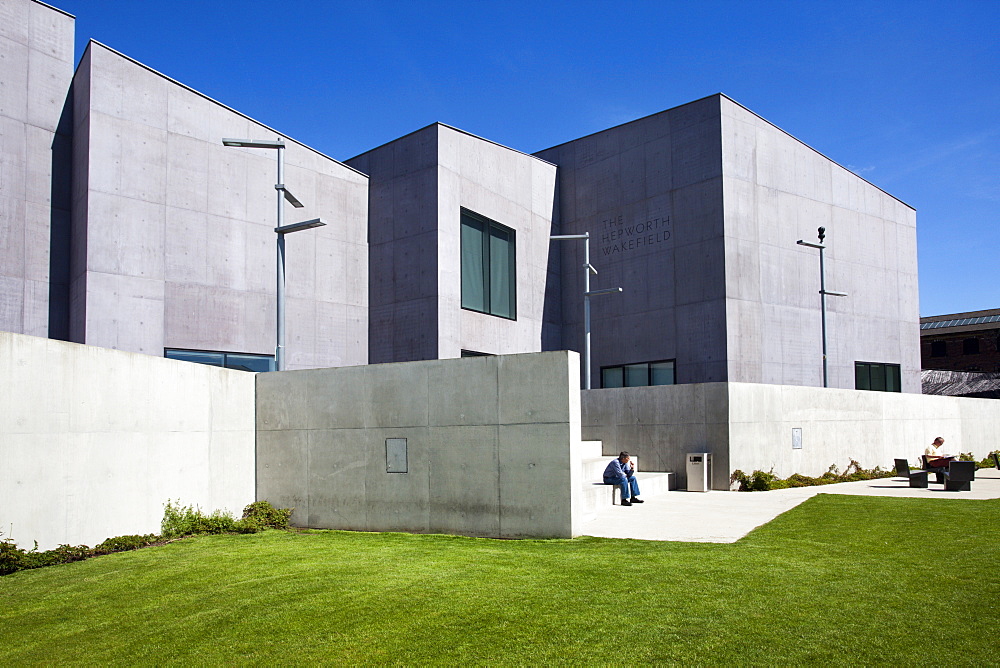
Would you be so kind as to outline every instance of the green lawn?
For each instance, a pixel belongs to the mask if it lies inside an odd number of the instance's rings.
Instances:
[[[190,538],[163,546],[0,577],[0,660],[7,664],[309,664],[313,663],[488,664],[782,664],[821,663],[997,665],[995,630],[1000,614],[1000,501],[929,500],[818,495],[735,544],[718,545],[599,539],[508,541],[452,537],[338,532],[284,533]]]

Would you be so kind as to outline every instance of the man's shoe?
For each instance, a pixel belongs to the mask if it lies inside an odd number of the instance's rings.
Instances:
[[[624,506],[631,506],[632,502],[628,499],[622,499],[621,501],[621,505]]]
[[[645,502],[637,497],[631,497],[631,503],[635,504],[636,503],[643,503]]]

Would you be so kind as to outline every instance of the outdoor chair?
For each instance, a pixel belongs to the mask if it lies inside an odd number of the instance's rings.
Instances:
[[[971,483],[975,478],[975,462],[969,461],[954,461],[950,463],[948,471],[946,475],[945,490],[950,491],[971,491]]]
[[[895,464],[897,476],[901,477],[908,478],[910,488],[928,488],[928,471],[922,470],[911,471],[907,459],[895,459]]]
[[[936,477],[936,483],[940,484],[944,484],[945,473],[945,469],[941,468],[933,468],[929,466],[929,459],[927,455],[921,455],[921,468],[931,473],[934,473]]]

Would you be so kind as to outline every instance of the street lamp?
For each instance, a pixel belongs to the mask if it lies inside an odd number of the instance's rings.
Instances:
[[[585,389],[591,389],[591,316],[590,297],[595,296],[622,292],[622,287],[601,289],[593,291],[590,290],[590,274],[597,275],[597,270],[590,264],[589,243],[590,236],[588,232],[582,234],[570,235],[550,235],[550,240],[560,241],[573,240],[585,240],[584,265],[584,365]]]
[[[283,222],[283,199],[288,201],[294,208],[302,208],[304,205],[288,191],[283,182],[283,153],[285,146],[284,140],[254,140],[223,138],[222,143],[226,146],[231,147],[272,149],[277,151],[277,181],[274,187],[277,192],[277,226],[273,229],[277,234],[277,310],[275,364],[276,371],[284,370],[284,353],[285,329],[284,325],[285,249],[284,236],[288,233],[325,225],[319,218],[285,226]]]
[[[828,387],[827,331],[826,318],[826,295],[847,297],[847,293],[830,291],[826,291],[825,282],[824,251],[825,247],[822,244],[825,238],[825,227],[818,227],[819,244],[798,240],[796,244],[819,249],[820,271],[820,286],[821,304],[823,383],[824,388]]]

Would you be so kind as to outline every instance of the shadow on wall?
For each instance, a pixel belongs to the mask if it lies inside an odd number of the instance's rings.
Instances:
[[[49,221],[48,338],[68,341],[70,333],[70,293],[72,238],[71,231],[73,147],[72,135],[73,127],[73,86],[71,85],[64,103],[51,146],[51,173]]]

